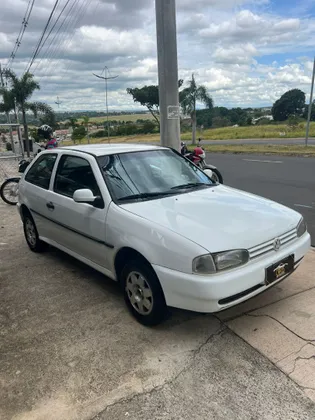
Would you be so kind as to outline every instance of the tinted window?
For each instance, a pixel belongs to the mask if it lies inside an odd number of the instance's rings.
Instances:
[[[56,154],[46,154],[38,158],[27,173],[25,179],[28,182],[45,189],[49,189],[49,187],[51,176],[57,156]]]
[[[94,196],[101,196],[101,194],[91,167],[89,163],[86,159],[75,156],[65,155],[61,157],[57,170],[54,187],[55,192],[72,198],[75,191],[79,189],[89,189],[93,192]]]

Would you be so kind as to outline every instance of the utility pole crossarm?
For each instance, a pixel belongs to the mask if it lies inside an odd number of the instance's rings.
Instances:
[[[107,66],[105,66],[102,73],[103,73],[105,69],[105,76],[94,74],[96,73],[92,73],[94,76],[105,81],[105,92],[106,110],[107,125],[107,129],[108,141],[109,141],[110,128],[109,127],[109,122],[108,103],[108,80],[116,79],[118,76],[119,75],[113,76],[108,76],[107,74],[108,70]]]

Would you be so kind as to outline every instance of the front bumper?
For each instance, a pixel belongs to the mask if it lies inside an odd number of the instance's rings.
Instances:
[[[200,275],[183,273],[156,265],[153,266],[163,289],[167,305],[169,306],[205,313],[221,311],[240,303],[266,290],[282,281],[285,277],[281,278],[270,285],[265,285],[265,272],[266,268],[293,254],[295,261],[295,268],[297,268],[303,258],[310,248],[310,235],[306,232],[302,237],[298,239],[277,251],[272,251],[258,258],[252,260],[245,265],[236,269],[211,275]]]

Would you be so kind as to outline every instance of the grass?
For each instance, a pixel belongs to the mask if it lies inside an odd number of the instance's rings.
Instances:
[[[201,134],[201,132],[197,132],[197,138],[200,137],[206,140],[231,140],[248,139],[271,138],[269,139],[277,138],[295,138],[304,137],[306,129],[305,127],[305,123],[300,123],[295,129],[289,128],[286,124],[272,125],[262,125],[239,127],[228,127],[204,130]],[[315,137],[315,122],[310,123],[310,137]],[[191,140],[191,133],[185,133],[181,136],[183,140]]]
[[[311,146],[305,147],[304,145],[268,144],[244,144],[236,141],[236,144],[218,145],[205,145],[203,146],[207,152],[222,153],[267,154],[301,156],[315,156],[315,146]],[[105,144],[109,143],[113,144],[118,143],[154,143],[159,142],[159,135],[156,134],[152,135],[133,136],[123,137],[111,137],[108,142],[108,138],[94,139],[89,140],[91,144],[98,144],[102,143]],[[74,145],[72,141],[63,142],[64,146]],[[83,139],[81,144],[87,144],[87,139]]]
[[[231,153],[238,154],[236,153],[251,154],[268,154],[294,156],[306,156],[315,157],[315,146],[291,145],[267,144],[244,144],[234,144],[232,145],[208,145],[204,147],[207,152],[211,153]]]
[[[153,119],[153,116],[149,113],[147,114],[136,114],[116,115],[109,115],[109,120],[112,121],[130,121],[135,122],[139,119],[146,120],[151,119],[149,120]],[[106,120],[106,116],[100,116],[98,117],[91,117],[89,121],[91,123],[98,123],[98,124],[102,123]],[[82,122],[83,120],[82,118],[78,118],[78,122]]]

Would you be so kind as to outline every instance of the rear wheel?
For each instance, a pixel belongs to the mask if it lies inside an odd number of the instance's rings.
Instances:
[[[14,179],[9,179],[4,182],[1,186],[0,191],[0,195],[4,202],[11,205],[16,205],[18,201],[18,195],[19,179],[17,178],[12,178]]]
[[[36,226],[34,221],[30,213],[28,213],[24,216],[23,221],[23,225],[25,238],[28,245],[31,250],[31,251],[39,253],[39,252],[43,252],[47,248],[47,244],[39,239],[39,238]]]
[[[122,272],[122,276],[121,278],[124,289],[124,297],[128,308],[134,317],[142,324],[148,326],[154,326],[159,324],[165,320],[168,314],[168,311],[162,289],[158,279],[154,271],[150,265],[140,259],[136,259],[127,263]]]

